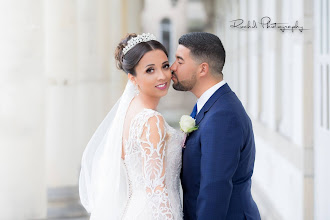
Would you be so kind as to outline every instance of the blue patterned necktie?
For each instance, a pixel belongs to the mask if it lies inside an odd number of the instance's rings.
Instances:
[[[197,114],[197,103],[196,103],[190,116],[195,119]]]

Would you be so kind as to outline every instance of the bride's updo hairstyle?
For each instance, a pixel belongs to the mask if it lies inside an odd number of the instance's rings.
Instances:
[[[125,38],[121,40],[116,49],[115,54],[116,64],[118,69],[122,70],[128,74],[129,73],[133,75],[134,76],[136,76],[135,68],[141,59],[147,52],[158,49],[163,51],[166,55],[168,58],[168,54],[166,48],[159,42],[155,40],[151,40],[146,42],[141,42],[137,44],[132,48],[124,55],[123,50],[127,45],[128,41],[134,37],[138,36],[134,33],[130,33],[132,34],[127,34]]]

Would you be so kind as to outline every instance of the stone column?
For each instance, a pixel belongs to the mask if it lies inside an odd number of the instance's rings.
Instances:
[[[231,72],[224,72],[224,77],[225,81],[229,82],[229,85],[232,85],[233,91],[238,95],[239,99],[241,95],[240,80],[241,82],[240,73],[240,60],[243,59],[241,54],[239,50],[239,36],[240,30],[238,29],[234,29],[230,34],[232,38],[232,41],[235,42],[232,47],[232,56],[229,58],[233,61],[232,62]],[[240,16],[239,5],[237,1],[230,2],[231,6],[232,14],[234,18],[239,18]],[[230,78],[230,82],[229,79],[227,80],[227,76],[231,77]]]
[[[75,117],[79,109],[75,107],[77,102],[76,98],[77,64],[78,60],[77,53],[77,8],[76,1],[72,0],[56,0],[58,1],[45,0],[46,30],[46,63],[47,85],[47,124],[46,144],[47,166],[47,185],[52,188],[55,187],[72,186],[77,184],[78,167],[75,161],[77,152],[76,149],[76,140],[78,137],[76,132]]]
[[[111,12],[109,14],[110,2],[105,0],[90,1],[88,0],[83,0],[78,2],[78,24],[78,43],[77,47],[78,53],[78,61],[77,90],[76,117],[75,126],[77,130],[77,139],[76,137],[77,151],[74,166],[79,170],[83,151],[96,129],[110,109],[115,101],[111,92],[110,70],[114,52],[110,50],[110,32],[116,30],[109,28]],[[76,177],[80,174],[75,173]]]
[[[143,8],[143,4],[144,0],[126,0],[128,4],[127,5],[127,14],[124,15],[128,17],[127,23],[128,21],[127,28],[129,32],[141,33],[142,31],[142,26],[141,22],[142,20],[141,15]]]
[[[45,108],[44,104],[45,98],[44,73],[44,26],[43,1],[39,0],[27,1],[11,0],[13,1],[1,1],[0,6],[0,26],[2,30],[1,34],[0,49],[0,101],[0,172],[1,176],[0,187],[0,195],[1,219],[13,220],[20,219],[33,219],[46,217],[46,204],[45,161],[45,153],[44,149],[45,143],[44,135],[45,125]]]
[[[240,81],[239,79],[240,86],[239,84],[240,90],[240,99],[243,105],[247,108],[249,103],[248,97],[248,93],[249,93],[248,87],[250,87],[250,73],[248,69],[248,65],[249,63],[247,62],[248,58],[248,48],[247,44],[248,40],[248,36],[247,31],[239,31],[238,52],[240,56],[240,60],[238,61],[239,65],[239,70],[240,76],[239,74]],[[238,5],[237,6],[239,9],[239,14],[238,18],[246,18],[248,9],[247,8],[248,5],[246,1],[242,0],[240,0]]]
[[[269,29],[265,28],[261,30],[262,39],[261,46],[262,56],[260,60],[262,64],[262,78],[261,80],[262,84],[262,88],[261,92],[262,96],[261,109],[261,118],[262,122],[269,126],[271,129],[276,130],[276,101],[277,97],[276,90],[276,73],[276,36],[279,30],[273,29]],[[262,13],[267,15],[273,20],[277,20],[278,17],[276,13],[276,1],[273,0],[268,2],[262,2]]]
[[[127,25],[127,21],[131,15],[129,15],[127,7],[128,5],[127,0],[122,1],[118,0],[111,0],[110,3],[111,5],[108,12],[110,15],[108,28],[110,29],[110,48],[109,52],[110,76],[110,90],[112,102],[114,104],[116,100],[120,97],[125,87],[127,80],[127,75],[122,71],[120,71],[116,68],[114,56],[115,50],[117,46],[121,39],[125,37],[127,33],[135,32],[135,30],[133,31],[128,30]],[[135,17],[136,20],[140,19]]]
[[[282,45],[281,62],[280,73],[282,82],[281,83],[281,106],[280,110],[281,114],[281,119],[279,125],[279,130],[284,136],[288,137],[292,137],[292,103],[292,96],[287,94],[292,94],[292,85],[291,85],[294,80],[292,77],[292,74],[287,74],[293,72],[292,60],[293,60],[292,48],[291,46],[294,42],[293,43],[292,33],[281,34],[282,41]],[[283,1],[283,7],[281,13],[281,18],[286,21],[293,20],[292,15],[293,7],[291,1]]]
[[[259,100],[260,89],[259,85],[260,79],[259,59],[258,55],[259,45],[258,31],[259,30],[255,29],[248,32],[248,56],[247,60],[248,64],[249,80],[249,91],[248,96],[249,104],[248,109],[251,116],[255,119],[257,119],[260,111],[260,98]],[[259,18],[258,11],[258,0],[252,0],[248,5],[248,14],[247,18],[252,22],[254,20],[257,22]]]

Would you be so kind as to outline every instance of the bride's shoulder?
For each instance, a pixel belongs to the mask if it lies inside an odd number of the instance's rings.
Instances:
[[[166,133],[167,129],[167,124],[161,113],[157,111],[152,109],[144,108],[143,110],[139,112],[135,120],[136,124],[141,129],[140,131],[142,136],[145,132],[152,134],[150,135],[155,135],[161,133],[161,134]]]
[[[162,114],[159,112],[155,110],[147,108],[144,108],[139,114],[147,118],[153,117],[155,116],[163,118]]]
[[[148,123],[155,123],[157,122],[163,125],[167,124],[164,118],[161,113],[155,110],[147,108],[144,108],[143,110],[138,113],[138,115],[137,120],[141,123],[143,124]]]

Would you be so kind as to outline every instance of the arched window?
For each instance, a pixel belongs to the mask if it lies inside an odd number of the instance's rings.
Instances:
[[[170,19],[166,18],[164,18],[161,22],[161,41],[162,43],[165,47],[167,49],[170,61],[174,58],[172,56],[171,43],[171,37],[172,27]]]

